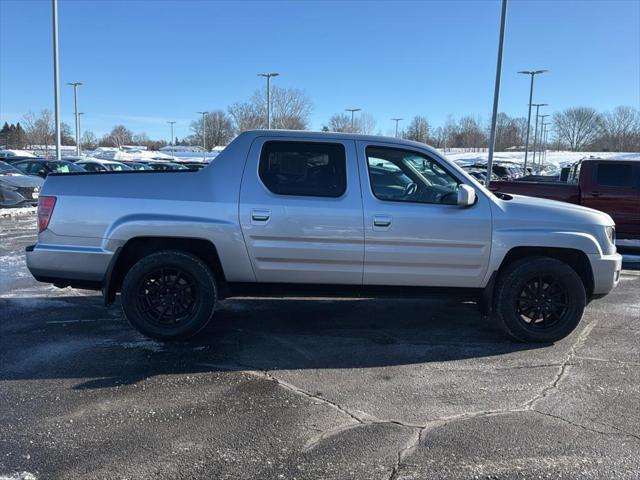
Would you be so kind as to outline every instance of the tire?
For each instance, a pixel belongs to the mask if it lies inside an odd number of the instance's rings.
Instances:
[[[523,342],[555,342],[569,335],[576,327],[581,320],[586,303],[586,294],[584,285],[580,277],[572,267],[556,259],[547,257],[527,257],[507,266],[498,278],[494,298],[494,313],[497,322],[510,337]]]
[[[217,287],[215,279],[211,271],[203,261],[194,255],[179,251],[168,250],[151,254],[138,261],[129,271],[124,279],[121,292],[121,302],[124,313],[131,325],[146,336],[162,340],[186,339],[195,335],[205,327],[213,316],[217,298]]]

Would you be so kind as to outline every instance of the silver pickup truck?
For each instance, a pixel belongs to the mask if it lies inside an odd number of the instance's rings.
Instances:
[[[234,296],[260,295],[351,296],[388,296],[444,294],[475,298],[483,314],[496,319],[509,335],[521,341],[550,342],[565,337],[578,325],[587,302],[610,292],[618,283],[622,260],[615,250],[615,228],[611,217],[596,210],[554,201],[491,193],[469,175],[424,144],[390,138],[344,134],[283,131],[253,131],[240,134],[209,166],[199,171],[85,173],[48,176],[40,195],[38,243],[27,248],[27,265],[37,280],[63,286],[102,290],[106,304],[114,301],[118,291],[126,318],[145,335],[161,339],[186,338],[199,332],[212,318],[217,300]]]

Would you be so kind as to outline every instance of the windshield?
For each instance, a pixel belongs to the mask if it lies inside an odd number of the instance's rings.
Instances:
[[[78,166],[72,163],[64,161],[59,162],[49,162],[49,167],[53,172],[58,173],[83,172],[86,171]]]
[[[9,174],[9,173],[22,175],[23,174],[21,171],[7,163],[3,161],[0,161],[0,173],[3,174]]]
[[[122,164],[106,164],[105,166],[108,170],[113,171],[127,171],[132,170],[132,168],[126,165]]]

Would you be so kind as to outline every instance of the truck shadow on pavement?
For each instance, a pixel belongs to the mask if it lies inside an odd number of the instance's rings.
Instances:
[[[222,301],[209,326],[196,337],[187,341],[164,343],[146,338],[134,330],[123,317],[118,304],[105,308],[99,296],[60,296],[56,297],[0,298],[0,309],[8,314],[0,320],[0,379],[74,379],[73,389],[97,389],[137,383],[153,376],[221,371],[366,368],[483,358],[539,348],[547,345],[515,343],[479,314],[475,304],[448,299],[237,299]]]

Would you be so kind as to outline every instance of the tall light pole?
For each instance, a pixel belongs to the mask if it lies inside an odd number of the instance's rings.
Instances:
[[[55,122],[56,148],[56,159],[61,161],[61,135],[60,112],[59,89],[59,76],[58,53],[58,15],[57,0],[52,0],[53,34],[53,53],[54,75],[54,100]]]
[[[258,76],[265,77],[266,79],[267,113],[267,129],[271,130],[271,106],[270,81],[272,77],[276,77],[281,74],[274,72],[270,73],[259,73]]]
[[[390,120],[395,121],[395,136],[397,139],[398,135],[398,123],[404,119],[402,118],[393,118]]]
[[[84,112],[78,112],[78,139],[79,139],[77,143],[78,147],[79,152],[80,151],[79,155],[81,156],[82,155],[81,140],[81,116],[85,114]]]
[[[66,85],[72,86],[74,91],[74,106],[75,126],[76,148],[76,155],[80,156],[79,141],[79,122],[78,107],[77,92],[77,88],[82,85],[82,82],[71,82]]]
[[[351,132],[354,132],[354,113],[361,110],[360,108],[348,108],[344,110],[350,112],[351,112]]]
[[[200,111],[202,112],[197,112],[197,113],[202,115],[202,126],[203,146],[203,161],[206,161],[206,115],[209,113],[206,111]]]
[[[489,147],[487,167],[487,174],[486,185],[489,186],[492,173],[492,167],[494,150],[495,146],[496,126],[499,98],[501,75],[503,52],[503,48],[506,24],[507,4],[507,0],[502,0],[501,17],[499,40],[496,74],[494,94],[491,126],[489,142]]]
[[[171,133],[170,140],[170,145],[174,146],[175,147],[174,139],[175,139],[174,134],[174,124],[177,122],[175,121],[169,121],[166,123],[170,124],[170,135]],[[175,152],[175,148],[173,150],[172,148],[172,152]]]
[[[548,131],[547,126],[552,125],[552,122],[547,122],[542,124],[543,126],[543,137],[542,135],[543,143],[543,149],[541,153],[541,161],[542,159],[541,165],[544,165],[544,161],[546,160],[547,142],[547,137]]]
[[[530,96],[528,104],[529,104],[528,112],[526,140],[525,153],[524,167],[526,170],[528,153],[529,139],[530,127],[531,111],[531,107],[533,99],[533,93],[534,79],[535,75],[541,74],[549,71],[547,70],[533,70],[531,71],[519,71],[518,74],[527,74],[531,76],[530,87]]]
[[[540,157],[542,152],[541,147],[543,136],[543,132],[544,118],[550,116],[547,114],[543,115],[539,115],[536,117],[540,118],[540,133],[539,138],[537,144],[537,146],[540,151],[538,151],[538,162],[540,165]],[[537,149],[536,151],[534,148],[534,155],[533,160],[535,163],[536,153]],[[534,144],[536,144],[536,139],[534,139]]]
[[[536,119],[534,134],[533,155],[533,163],[535,163],[535,156],[536,146],[537,132],[538,126],[539,108],[542,106],[546,106],[549,104],[531,104],[531,106],[535,106],[536,108],[536,112],[535,121]]]

